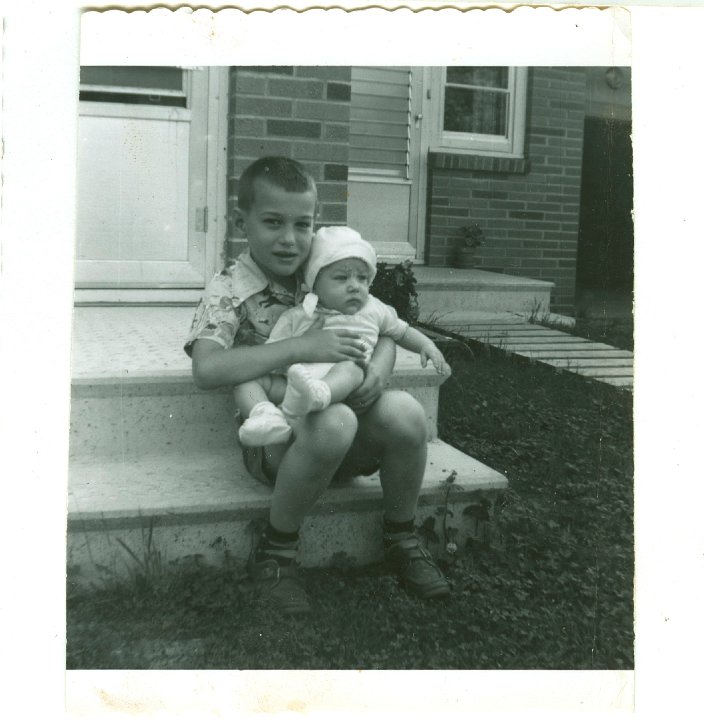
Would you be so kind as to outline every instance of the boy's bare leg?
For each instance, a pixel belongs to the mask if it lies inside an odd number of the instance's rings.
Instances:
[[[414,517],[425,470],[427,454],[427,431],[425,413],[421,405],[408,393],[401,391],[385,391],[368,411],[359,417],[359,430],[341,470],[344,474],[355,475],[378,463],[383,493],[384,512],[387,519],[396,522],[408,521]]]
[[[369,410],[359,417],[359,429],[354,442],[341,468],[342,473],[353,475],[369,469],[378,462],[383,493],[384,513],[384,545],[386,560],[398,575],[402,583],[412,592],[425,599],[448,596],[450,589],[449,583],[415,533],[415,515],[427,458],[427,434],[425,413],[422,407],[413,397],[402,391],[385,391]]]
[[[297,436],[281,457],[277,457],[282,447],[266,448],[268,461],[273,465],[280,460],[271,502],[269,523],[259,536],[250,556],[249,573],[260,593],[271,609],[285,615],[305,614],[310,611],[310,605],[297,570],[295,559],[297,554],[300,527],[319,496],[324,491],[352,443],[357,427],[357,418],[347,405],[335,404],[322,411],[307,415],[300,419],[300,427]]]
[[[281,531],[288,533],[297,532],[318,498],[327,487],[353,442],[357,429],[357,419],[353,411],[345,405],[337,403],[320,412],[310,414],[300,419],[295,439],[280,460],[270,510],[270,524]],[[268,456],[268,460],[276,462],[276,457]]]

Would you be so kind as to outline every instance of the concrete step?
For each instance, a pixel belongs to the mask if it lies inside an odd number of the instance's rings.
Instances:
[[[222,447],[232,442],[234,406],[229,390],[200,391],[193,384],[190,361],[181,348],[193,313],[192,308],[174,307],[82,307],[75,310],[72,367],[71,450],[73,456],[89,453],[102,455],[159,452],[175,443],[195,448]],[[419,400],[426,410],[429,438],[434,439],[437,434],[437,406],[439,385],[447,378],[438,375],[431,366],[422,369],[419,356],[399,348],[395,368],[388,387],[407,390]]]
[[[196,450],[228,447],[235,441],[235,408],[231,392],[226,388],[204,392],[195,387],[189,369],[165,371],[160,375],[148,374],[155,371],[137,371],[117,378],[95,372],[96,377],[83,376],[73,379],[70,433],[70,451],[72,456],[130,457],[135,455],[161,453],[172,447]],[[431,366],[422,369],[418,355],[399,349],[395,369],[388,385],[392,388],[407,390],[422,404],[426,413],[429,439],[437,438],[437,414],[439,387],[446,377],[437,374]]]
[[[74,318],[68,524],[68,563],[72,582],[93,584],[135,571],[141,561],[156,562],[165,563],[196,555],[212,560],[227,556],[245,560],[248,550],[250,524],[266,516],[270,491],[248,476],[242,465],[234,424],[234,405],[230,390],[200,391],[193,384],[189,361],[180,347],[193,309],[176,307],[77,308]],[[508,485],[505,477],[436,439],[439,386],[446,379],[431,368],[421,369],[418,355],[399,349],[390,387],[407,390],[419,400],[426,411],[430,457],[420,502],[419,521],[436,512],[441,503],[453,509],[459,541],[471,532],[477,521],[462,514],[464,507],[489,502]],[[381,493],[378,478],[357,478],[347,487],[331,488],[317,504],[303,532],[303,557],[308,565],[322,565],[332,562],[344,551],[356,564],[379,560]],[[449,488],[445,480],[454,470],[457,480]]]
[[[210,563],[233,557],[244,563],[248,553],[252,523],[266,516],[271,491],[248,476],[243,466],[235,429],[233,400],[229,390],[199,391],[184,371],[171,370],[158,377],[138,372],[124,377],[85,377],[74,379],[72,390],[69,482],[68,561],[70,581],[80,586],[95,586],[139,569],[139,562],[160,563],[178,562],[195,555]],[[429,442],[427,471],[419,504],[419,523],[446,503],[456,519],[457,542],[463,542],[477,522],[461,514],[465,508],[478,503],[490,503],[508,485],[505,477],[437,439],[438,389],[444,378],[432,370],[420,368],[418,356],[400,349],[390,386],[409,390],[426,409]],[[308,565],[332,564],[344,551],[348,561],[361,564],[380,560],[381,492],[378,475],[371,478],[356,478],[348,486],[329,489],[317,504],[304,529],[302,555]],[[457,478],[447,499],[445,480],[454,470]]]
[[[555,283],[471,269],[435,268],[424,266],[415,266],[414,271],[421,314],[424,318],[446,314],[453,311],[535,313],[549,313],[550,295]]]
[[[179,449],[144,456],[103,458],[87,456],[75,458],[71,461],[68,522],[68,565],[70,581],[86,587],[128,574],[139,567],[130,550],[143,562],[152,561],[164,566],[198,555],[205,562],[219,562],[227,556],[244,561],[249,553],[251,524],[266,517],[271,491],[247,476],[238,449],[233,444],[226,448],[183,452]],[[306,566],[324,566],[333,563],[343,555],[357,565],[381,560],[381,532],[382,498],[378,475],[367,478],[355,478],[349,484],[328,489],[317,503],[302,530],[302,559]],[[430,516],[439,518],[446,506],[452,513],[452,525],[459,532],[455,542],[462,542],[476,530],[476,521],[467,516],[464,509],[479,504],[489,507],[508,484],[504,476],[437,439],[429,444],[427,469],[419,502],[418,522]],[[451,485],[446,481],[453,472],[456,478]]]

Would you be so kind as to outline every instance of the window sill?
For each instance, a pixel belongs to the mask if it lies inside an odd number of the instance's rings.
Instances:
[[[524,158],[515,158],[495,156],[484,156],[443,151],[430,151],[429,156],[429,163],[431,168],[436,169],[469,171],[479,171],[512,174],[526,174],[529,170],[529,161]]]

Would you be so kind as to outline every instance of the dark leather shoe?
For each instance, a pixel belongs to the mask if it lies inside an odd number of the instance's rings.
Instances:
[[[310,603],[304,588],[300,571],[296,564],[286,565],[280,565],[275,559],[271,558],[257,563],[250,561],[248,568],[250,578],[262,602],[275,611],[283,615],[301,615],[308,614],[311,610]]]
[[[406,533],[396,539],[394,543],[386,548],[385,555],[387,564],[396,572],[401,582],[409,591],[423,599],[446,597],[450,594],[451,587],[449,582],[415,533]]]

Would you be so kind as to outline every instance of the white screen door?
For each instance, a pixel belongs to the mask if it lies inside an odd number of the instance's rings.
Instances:
[[[79,119],[77,239],[76,256],[76,284],[78,288],[202,288],[211,269],[207,266],[208,199],[207,195],[209,84],[209,68],[190,70],[172,67],[124,67],[82,67]]]

